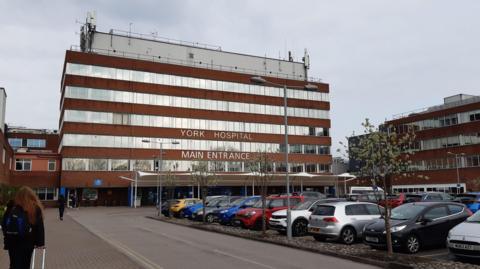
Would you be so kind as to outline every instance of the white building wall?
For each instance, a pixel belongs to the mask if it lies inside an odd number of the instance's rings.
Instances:
[[[254,56],[198,47],[131,37],[99,32],[95,32],[92,45],[92,50],[99,53],[106,52],[111,55],[115,55],[133,58],[150,59],[155,61],[166,62],[174,64],[193,66],[200,68],[204,68],[259,75],[300,80],[305,80],[306,72],[304,67],[304,63]]]

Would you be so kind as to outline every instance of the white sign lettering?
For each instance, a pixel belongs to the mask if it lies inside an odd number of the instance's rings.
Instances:
[[[249,160],[250,158],[250,153],[242,152],[233,152],[209,151],[211,152],[206,152],[206,159],[213,160],[223,159],[224,160]],[[204,159],[205,155],[205,152],[195,151],[182,151],[181,154],[181,158],[184,159]]]

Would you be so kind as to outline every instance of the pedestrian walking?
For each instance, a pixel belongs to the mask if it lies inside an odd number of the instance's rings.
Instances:
[[[71,202],[71,207],[74,208],[76,207],[76,198],[75,194],[72,193],[70,196]]]
[[[60,195],[58,199],[59,216],[59,219],[63,221],[63,217],[65,208],[65,197],[62,195]]]
[[[5,240],[5,246],[8,251],[10,260],[10,269],[28,269],[30,266],[32,253],[35,248],[40,248],[44,249],[45,241],[42,205],[37,196],[32,189],[23,186],[17,193],[14,200],[14,204],[9,213],[5,215],[3,220]]]

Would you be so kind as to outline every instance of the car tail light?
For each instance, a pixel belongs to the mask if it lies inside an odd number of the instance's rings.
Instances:
[[[334,217],[327,217],[322,219],[324,220],[322,221],[327,222],[331,222],[336,223],[339,221]]]

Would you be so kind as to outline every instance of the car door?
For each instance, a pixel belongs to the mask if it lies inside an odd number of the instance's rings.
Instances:
[[[418,230],[417,230],[423,245],[437,245],[442,244],[445,242],[447,235],[445,232],[446,229],[449,225],[449,211],[445,205],[438,205],[427,209],[417,222],[419,222]]]

